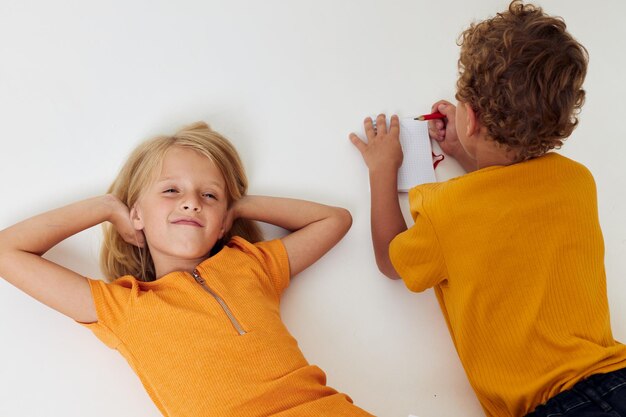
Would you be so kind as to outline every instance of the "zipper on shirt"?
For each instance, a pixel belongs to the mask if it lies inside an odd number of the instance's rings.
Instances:
[[[197,269],[193,269],[192,275],[198,284],[200,284],[206,292],[208,292],[220,305],[222,309],[229,319],[231,323],[237,332],[241,335],[245,335],[247,332],[243,328],[234,315],[224,300],[209,287],[204,279],[199,273]]]

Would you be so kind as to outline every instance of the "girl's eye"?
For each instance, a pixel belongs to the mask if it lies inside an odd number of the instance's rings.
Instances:
[[[173,193],[177,192],[177,190],[172,188],[168,189],[162,192],[165,193]]]
[[[209,193],[204,193],[203,196],[207,198],[211,198],[212,199],[217,200],[217,196],[215,194]]]

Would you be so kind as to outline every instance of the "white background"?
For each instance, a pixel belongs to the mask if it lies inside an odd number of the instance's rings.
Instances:
[[[309,199],[346,207],[353,213],[354,225],[343,241],[318,263],[297,277],[283,299],[283,317],[308,359],[327,371],[329,385],[348,393],[358,405],[379,416],[421,417],[474,416],[483,415],[463,372],[432,291],[411,294],[401,282],[388,281],[376,269],[370,242],[368,177],[364,163],[347,138],[349,132],[359,130],[364,116],[395,112],[405,117],[425,113],[438,98],[453,99],[458,51],[455,39],[471,21],[488,17],[508,6],[506,0],[452,1],[206,1],[1,1],[0,6],[0,177],[2,181],[0,229],[42,211],[104,192],[130,150],[140,141],[160,133],[171,133],[188,123],[203,119],[236,143],[248,170],[251,194],[267,194]],[[70,416],[156,416],[160,415],[121,356],[100,343],[89,331],[0,281],[0,415],[4,417]],[[607,277],[614,335],[626,342],[626,235],[624,186],[626,179],[624,51],[626,4],[617,0],[600,2],[543,0],[545,11],[564,17],[572,33],[588,48],[591,58],[586,86],[588,96],[578,128],[560,152],[589,166],[597,181],[600,216],[606,243]],[[93,228],[55,247],[47,256],[83,274],[100,278],[97,261],[101,229]],[[437,170],[440,181],[460,173],[454,162],[447,158]],[[400,196],[408,220],[406,195]]]

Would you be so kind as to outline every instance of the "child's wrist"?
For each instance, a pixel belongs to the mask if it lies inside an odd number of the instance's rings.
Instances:
[[[369,173],[370,179],[383,177],[386,178],[388,177],[397,178],[399,167],[400,166],[396,167],[391,164],[387,164],[389,165],[384,165],[373,167],[369,169]]]
[[[119,198],[112,194],[106,194],[100,197],[102,203],[105,208],[106,216],[106,220],[114,224],[118,218],[121,211],[126,212],[128,210],[124,204],[119,200]]]
[[[245,218],[246,208],[250,200],[250,196],[244,195],[239,199],[233,202],[231,209],[231,215],[233,220],[240,218]]]

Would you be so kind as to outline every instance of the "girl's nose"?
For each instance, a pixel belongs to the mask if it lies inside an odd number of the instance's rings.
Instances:
[[[200,210],[200,205],[198,201],[196,199],[192,198],[187,198],[182,203],[182,207],[184,211],[188,211],[199,212]]]

